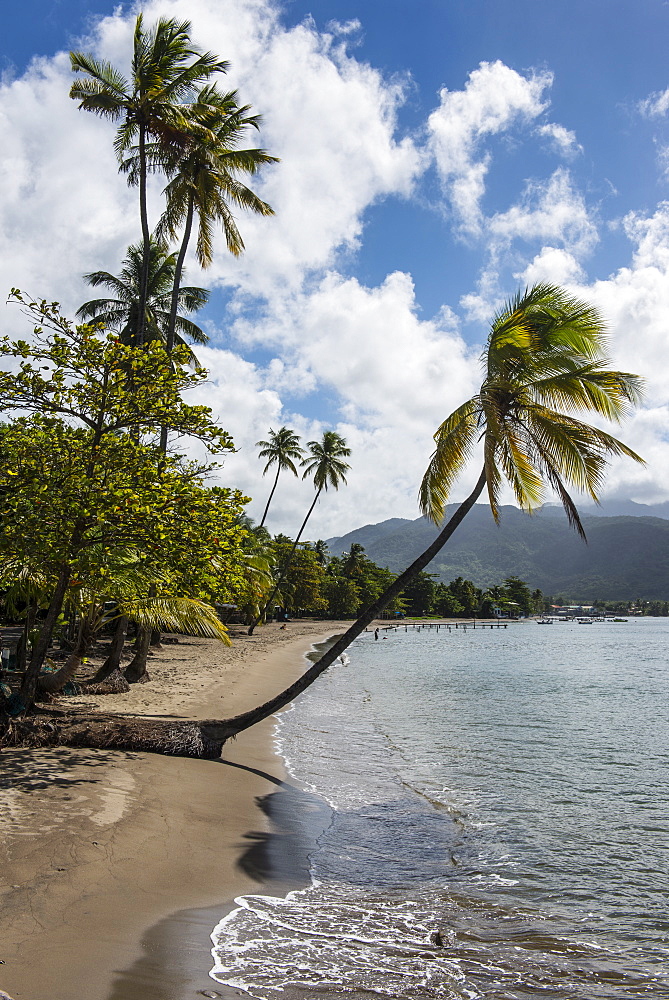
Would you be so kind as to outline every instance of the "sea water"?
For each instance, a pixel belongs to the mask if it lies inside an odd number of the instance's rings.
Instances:
[[[336,662],[280,719],[278,739],[295,783],[330,806],[309,852],[312,885],[283,897],[245,896],[214,931],[215,978],[259,998],[460,998],[598,998],[669,997],[669,619],[632,619],[616,623],[510,623],[507,629],[404,628],[364,633],[349,650],[349,663]]]

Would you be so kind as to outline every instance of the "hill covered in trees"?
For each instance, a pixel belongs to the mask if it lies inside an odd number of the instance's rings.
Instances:
[[[568,525],[561,508],[546,507],[530,517],[511,505],[501,508],[501,525],[495,525],[487,505],[477,504],[427,570],[445,583],[459,576],[473,581],[478,587],[486,588],[509,576],[519,576],[532,588],[572,601],[615,600],[669,600],[669,520],[655,516],[596,516],[584,512],[583,521],[588,540],[586,545]],[[362,544],[370,559],[396,573],[405,568],[432,539],[438,530],[426,518],[412,520],[394,518],[375,525],[368,525],[327,541],[330,551],[335,554],[357,543]],[[643,505],[622,501],[634,508],[644,509]],[[454,510],[453,506],[448,508],[446,518]]]

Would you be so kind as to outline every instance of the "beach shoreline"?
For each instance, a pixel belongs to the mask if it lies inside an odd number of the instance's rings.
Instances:
[[[196,995],[200,989],[214,989],[222,996],[237,995],[209,979],[209,934],[239,894],[274,891],[280,895],[309,879],[306,866],[282,864],[274,850],[269,871],[266,847],[273,837],[270,800],[277,789],[292,789],[273,744],[275,719],[267,719],[224,746],[221,760],[206,761],[147,754],[67,749],[4,751],[0,760],[0,807],[7,818],[0,833],[0,905],[2,913],[0,987],[16,1000],[136,1000],[149,996],[156,1000]],[[230,650],[211,640],[182,637],[177,645],[166,646],[150,665],[151,683],[134,686],[129,694],[71,699],[89,708],[178,719],[223,717],[247,710],[287,686],[306,669],[306,654],[318,643],[343,630],[347,622],[292,622],[286,631],[271,623],[249,637],[239,628]],[[288,859],[299,856],[293,844],[283,855]]]

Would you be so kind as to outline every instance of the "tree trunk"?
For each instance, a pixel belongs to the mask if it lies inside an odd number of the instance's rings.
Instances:
[[[151,637],[151,629],[143,626],[139,630],[138,634],[137,647],[135,655],[124,671],[124,675],[129,683],[144,683],[150,680],[146,667]]]
[[[320,488],[316,493],[314,500],[309,509],[291,549],[288,558],[282,571],[261,613],[251,625],[248,630],[248,635],[252,635],[256,627],[264,617],[271,606],[275,596],[289,569],[293,556],[305,527],[318,500],[321,492]]]
[[[277,712],[303,691],[348,648],[351,643],[437,554],[450,538],[482,492],[486,482],[484,470],[472,493],[460,506],[433,542],[317,661],[298,680],[272,699],[252,710],[227,719],[184,722],[112,716],[75,716],[61,717],[48,713],[10,723],[3,738],[5,745],[60,745],[150,752],[179,756],[215,759],[228,739]]]
[[[185,257],[191,234],[194,211],[194,196],[191,191],[184,228],[184,233],[175,267],[166,344],[166,350],[169,355],[173,352],[176,336],[176,323],[181,279]]]
[[[217,722],[184,722],[114,715],[67,713],[46,709],[37,714],[6,722],[4,734],[0,718],[0,747],[26,747],[61,746],[157,753],[167,755],[205,759],[218,759],[225,739],[220,736]]]
[[[146,325],[146,308],[148,296],[148,283],[150,244],[150,236],[147,207],[147,194],[146,133],[144,124],[140,124],[139,133],[139,154],[140,164],[139,187],[140,216],[143,244],[143,256],[140,283],[139,308],[137,338],[136,344],[141,346],[145,343]]]
[[[278,481],[281,469],[279,465],[279,467],[265,508],[259,527],[263,527],[265,522],[266,517],[275,491],[278,484]]]
[[[30,634],[33,629],[37,611],[37,599],[31,597],[25,611],[25,622],[21,637],[17,646],[16,657],[16,667],[17,671],[22,672],[26,670],[27,656],[27,650]]]
[[[60,691],[75,677],[85,655],[92,643],[91,621],[90,614],[81,619],[78,633],[74,648],[67,658],[63,666],[57,671],[53,673],[41,673],[38,678],[38,691],[43,693],[54,694]]]
[[[117,625],[110,646],[108,656],[93,678],[93,683],[99,683],[105,680],[115,671],[120,669],[121,659],[128,629],[129,619],[127,615],[121,615],[117,621]]]
[[[175,267],[174,280],[172,291],[170,310],[166,340],[166,351],[169,356],[173,353],[176,336],[176,322],[181,279],[185,257],[191,234],[194,209],[194,197],[191,192],[183,236]],[[163,426],[161,430],[160,445],[160,453],[166,456],[169,427]]]
[[[71,571],[69,564],[62,564],[53,596],[37,642],[33,646],[30,663],[25,673],[20,692],[20,696],[26,707],[30,707],[34,702],[37,689],[38,678],[42,668],[46,654],[51,644],[56,623],[61,610],[69,582]]]

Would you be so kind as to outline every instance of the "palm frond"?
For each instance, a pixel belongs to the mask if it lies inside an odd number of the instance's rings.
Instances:
[[[542,502],[547,485],[558,494],[572,526],[582,535],[584,530],[566,486],[573,486],[598,499],[609,457],[621,455],[643,462],[633,450],[607,432],[577,419],[573,413],[588,412],[619,422],[642,399],[642,379],[630,373],[611,370],[605,353],[607,341],[605,324],[597,310],[554,285],[539,284],[519,292],[494,316],[486,349],[482,357],[485,376],[479,395],[450,416],[435,434],[437,445],[421,487],[421,510],[429,515],[443,510],[450,487],[469,454],[474,440],[474,419],[484,441],[484,469],[490,506],[496,521],[499,517],[499,497],[503,478],[509,482],[521,507],[530,511]]]
[[[159,597],[152,598],[123,599],[118,601],[118,614],[125,614],[144,628],[171,630],[211,638],[217,638],[227,645],[231,645],[227,630],[218,617],[214,608],[202,601],[186,597]]]
[[[435,435],[436,447],[422,481],[419,493],[419,507],[422,514],[437,523],[441,521],[448,498],[455,482],[471,454],[478,431],[478,415],[480,408],[480,400],[475,397],[456,409],[440,426]]]

